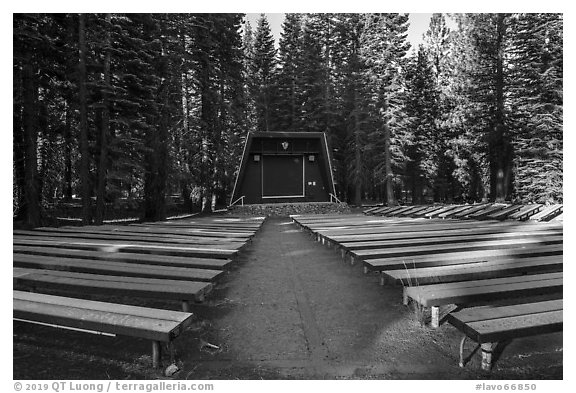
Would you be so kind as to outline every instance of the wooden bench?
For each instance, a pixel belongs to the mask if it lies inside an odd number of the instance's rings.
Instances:
[[[563,267],[563,255],[554,256],[514,259],[499,259],[484,261],[441,266],[413,268],[408,265],[406,269],[388,270],[382,271],[382,283],[401,284],[405,286],[411,286],[460,281],[475,280],[501,277],[531,273],[561,271]]]
[[[500,259],[523,258],[544,256],[559,255],[563,255],[563,245],[551,245],[543,246],[535,245],[537,246],[518,249],[510,249],[490,250],[459,252],[416,256],[408,258],[397,258],[399,257],[386,258],[368,259],[363,262],[366,273],[370,271],[383,271],[387,270],[419,268],[424,267],[443,266]]]
[[[459,219],[467,217],[469,214],[473,214],[484,210],[491,206],[490,204],[478,204],[476,205],[468,205],[468,209],[461,210],[456,213],[451,215],[451,218],[457,218]]]
[[[452,237],[463,236],[482,235],[508,233],[508,228],[503,228],[499,226],[487,225],[489,226],[481,226],[477,228],[445,228],[440,231],[429,231],[425,232],[419,231],[414,231],[391,233],[378,233],[339,235],[333,235],[329,236],[329,240],[337,243],[352,242],[379,241],[398,239],[418,239],[431,238],[441,236]],[[562,231],[563,227],[549,223],[536,225],[528,224],[522,224],[511,228],[517,233],[523,233],[553,231]]]
[[[464,205],[460,206],[452,206],[451,208],[439,213],[436,215],[438,218],[445,219],[455,215],[466,210],[473,208],[473,206],[469,205]]]
[[[426,217],[426,214],[428,214],[434,211],[438,210],[443,206],[433,205],[427,205],[424,209],[413,212],[408,216],[413,217],[418,217],[422,218]]]
[[[363,211],[363,214],[367,215],[371,214],[376,210],[382,208],[382,206],[373,206],[375,207],[371,207]]]
[[[28,231],[30,234],[22,234],[21,231],[14,231],[13,235],[13,239],[21,242],[26,240],[37,241],[49,241],[57,243],[68,242],[73,243],[77,242],[91,244],[107,244],[111,246],[118,245],[128,245],[144,247],[156,247],[189,248],[216,249],[239,250],[245,246],[247,242],[214,242],[201,240],[197,241],[188,240],[184,241],[177,239],[166,241],[162,239],[154,240],[145,237],[131,236],[128,237],[114,234],[108,235],[76,234],[49,234],[38,231]]]
[[[406,209],[406,206],[393,206],[388,209],[380,212],[378,214],[380,215],[391,216],[395,214],[397,212]]]
[[[480,243],[484,241],[490,241],[512,239],[545,239],[546,236],[557,236],[563,233],[562,229],[551,230],[520,232],[508,232],[488,233],[484,234],[476,233],[468,235],[464,234],[459,236],[460,233],[451,235],[450,233],[444,234],[439,232],[434,236],[430,236],[418,238],[399,238],[387,240],[374,240],[364,241],[342,242],[338,245],[343,249],[348,250],[373,249],[381,248],[407,246],[411,247],[415,246],[437,244],[454,244],[468,242]]]
[[[424,245],[420,245],[390,248],[364,249],[349,251],[353,264],[356,260],[363,261],[369,259],[399,257],[404,257],[408,259],[414,256],[447,253],[452,252],[511,249],[557,244],[562,244],[563,240],[563,235],[551,235],[532,238],[520,239],[492,240],[473,242]]]
[[[441,319],[440,306],[464,305],[474,302],[500,298],[557,293],[561,293],[563,286],[562,272],[548,273],[480,280],[407,287],[403,288],[403,302],[406,306],[412,298],[424,311],[429,308],[431,312],[431,327],[438,327]]]
[[[100,334],[129,336],[152,340],[152,359],[153,367],[159,367],[161,363],[161,343],[167,343],[171,346],[172,341],[178,336],[192,323],[193,317],[191,313],[141,307],[57,296],[19,291],[13,291],[13,316],[14,320]]]
[[[38,288],[48,288],[58,290],[66,290],[108,295],[120,295],[180,301],[184,312],[189,311],[189,301],[202,302],[212,288],[212,284],[205,282],[174,280],[106,275],[47,270],[20,268],[14,267],[13,272],[13,287]]]
[[[59,239],[37,239],[23,238],[15,236],[13,239],[13,245],[32,246],[38,246],[96,251],[113,250],[116,252],[126,252],[144,254],[171,255],[176,256],[185,256],[207,258],[221,258],[228,259],[237,255],[238,250],[234,250],[217,248],[212,248],[204,246],[194,247],[176,246],[159,246],[147,244],[137,245],[121,242],[85,241],[79,239],[66,241]]]
[[[518,211],[512,214],[507,217],[508,219],[513,220],[523,221],[527,219],[532,215],[535,214],[541,210],[543,206],[542,204],[529,204],[531,205],[526,205],[521,207]]]
[[[214,282],[224,271],[218,270],[198,269],[183,267],[153,265],[149,265],[140,263],[128,263],[116,261],[112,261],[100,260],[96,262],[90,260],[77,258],[62,258],[58,257],[26,254],[13,253],[13,267],[54,270],[111,275],[157,278],[176,280]]]
[[[68,249],[52,247],[17,245],[13,245],[13,253],[49,256],[64,258],[77,258],[91,260],[100,260],[152,265],[184,267],[197,269],[220,270],[227,269],[233,262],[229,259],[218,259],[187,257],[163,255],[130,253],[73,249]]]
[[[471,219],[480,220],[485,219],[490,215],[500,211],[506,208],[507,206],[508,205],[496,203],[490,206],[485,209],[471,214],[467,214],[466,218]]]
[[[219,237],[211,236],[207,236],[204,234],[191,232],[184,228],[173,227],[167,228],[141,227],[133,226],[111,226],[104,225],[96,227],[89,226],[83,227],[46,228],[45,227],[34,229],[38,231],[59,231],[63,229],[67,231],[73,231],[81,233],[112,233],[147,236],[171,237],[195,239],[199,238],[214,241],[221,241],[225,242],[232,241],[238,241],[245,242],[249,240],[253,237],[253,234],[248,235]]]
[[[460,346],[460,367],[464,367],[467,361],[464,355],[464,344],[466,339],[470,338],[480,346],[482,351],[482,361],[481,366],[483,370],[487,371],[491,369],[493,361],[493,351],[498,343],[506,340],[548,333],[563,331],[563,303],[561,299],[540,302],[501,306],[487,306],[470,308],[448,314],[447,321],[464,333]]]
[[[414,217],[419,215],[419,213],[429,209],[429,206],[425,205],[415,205],[417,206],[413,206],[410,210],[407,210],[399,214],[400,216],[405,217]]]
[[[82,230],[74,231],[66,229],[56,230],[58,228],[51,228],[49,229],[21,230],[14,230],[13,234],[19,236],[34,238],[61,238],[95,240],[129,241],[133,244],[146,242],[146,244],[156,244],[158,243],[172,245],[214,245],[231,247],[242,247],[247,241],[240,239],[229,240],[223,241],[223,239],[202,237],[142,233],[87,230]]]
[[[556,204],[558,205],[553,205],[545,207],[539,212],[530,217],[529,219],[535,221],[547,221],[562,213],[563,211],[563,205],[562,205]]]
[[[440,206],[436,209],[434,209],[424,214],[424,217],[428,218],[432,218],[439,217],[439,215],[445,213],[454,209],[458,207],[457,205],[449,205],[445,206]]]
[[[522,205],[512,205],[505,208],[492,213],[486,216],[485,218],[488,219],[502,220],[507,218],[510,215],[516,212],[521,209]]]

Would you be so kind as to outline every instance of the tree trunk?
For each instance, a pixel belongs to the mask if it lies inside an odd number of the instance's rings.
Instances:
[[[13,187],[16,187],[16,193],[12,196],[18,200],[13,201],[13,205],[16,209],[14,213],[15,219],[22,221],[26,220],[25,182],[25,151],[22,108],[23,105],[21,96],[22,92],[22,67],[19,65],[14,72],[14,93],[20,95],[19,100],[14,97],[13,108],[13,158],[14,182]]]
[[[391,139],[390,130],[387,123],[387,119],[384,119],[383,128],[384,126],[384,142],[385,176],[385,182],[386,200],[388,206],[392,206],[396,205],[396,203],[393,192],[393,175],[391,165],[391,150],[390,141]],[[383,111],[385,114],[388,109],[387,98],[384,98],[384,106]]]
[[[490,175],[491,185],[490,189],[491,197],[497,202],[503,202],[507,199],[509,192],[509,186],[511,167],[511,150],[510,143],[507,136],[506,127],[504,120],[505,116],[504,109],[504,90],[505,86],[504,73],[504,40],[506,32],[505,18],[505,14],[498,14],[497,17],[496,67],[495,82],[495,104],[496,110],[495,115],[495,119],[490,156],[491,158],[491,168]]]
[[[73,141],[72,132],[71,122],[72,118],[72,111],[69,102],[66,102],[65,121],[64,137],[65,139],[65,156],[64,158],[65,162],[64,185],[64,196],[67,201],[71,201],[73,193],[72,186],[72,145]]]
[[[355,141],[354,145],[355,155],[355,164],[354,195],[354,203],[356,206],[360,206],[362,197],[361,193],[362,189],[362,158],[361,145],[359,124],[358,117],[358,109],[356,107],[354,117],[354,133]],[[355,102],[354,105],[357,106],[356,97],[356,92],[354,92],[354,98]]]
[[[89,165],[88,129],[87,118],[86,62],[85,22],[85,14],[79,14],[79,53],[78,76],[79,91],[80,133],[80,153],[81,157],[80,170],[81,194],[82,202],[82,223],[86,225],[90,224],[91,218],[90,180]]]
[[[110,81],[110,64],[111,58],[110,50],[111,40],[110,27],[111,15],[106,13],[106,23],[107,27],[105,43],[106,49],[105,49],[104,72],[104,88],[102,94],[103,103],[100,142],[100,153],[98,169],[98,177],[96,197],[96,205],[95,224],[102,224],[104,219],[105,209],[105,198],[106,184],[107,162],[108,139],[110,124],[109,92],[111,88]]]
[[[65,155],[64,160],[65,164],[64,183],[64,198],[68,201],[72,201],[73,193],[73,169],[72,148],[75,141],[72,128],[74,113],[72,106],[74,91],[67,89],[65,99],[65,126],[64,130],[65,148]],[[66,80],[71,86],[73,84],[76,65],[75,54],[75,49],[71,48],[66,53],[67,57],[66,66]],[[67,19],[67,39],[71,44],[75,38],[75,20],[71,17]]]
[[[25,224],[30,227],[36,227],[40,225],[40,196],[38,188],[37,176],[37,140],[38,136],[36,103],[38,93],[35,81],[35,72],[31,52],[30,50],[26,55],[22,70],[23,74],[23,108],[24,154],[25,159],[24,166],[24,184],[25,220]]]

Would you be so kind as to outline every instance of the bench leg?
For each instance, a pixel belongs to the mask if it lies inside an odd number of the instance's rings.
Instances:
[[[492,367],[493,350],[495,347],[495,343],[483,343],[481,344],[482,356],[482,360],[481,367],[483,371],[490,371]]]
[[[182,302],[182,311],[185,312],[190,312],[190,306],[189,301],[185,300],[183,301]]]
[[[168,344],[168,348],[170,353],[170,364],[174,364],[175,362],[175,349],[173,344],[171,340]]]
[[[350,255],[350,263],[353,267],[354,266],[356,262],[356,258],[351,254]]]
[[[363,272],[364,274],[368,274],[369,272],[369,270],[367,266],[364,266],[363,268]]]
[[[463,368],[465,366],[464,353],[463,355],[465,341],[467,338],[466,334],[465,336],[464,334],[463,337],[460,343],[459,363],[459,367]]]
[[[346,257],[347,252],[346,251],[343,247],[341,250],[341,255],[342,259],[345,259]]]
[[[431,306],[431,327],[434,328],[438,328],[440,325],[440,310],[438,306]]]
[[[408,305],[409,303],[409,296],[407,294],[406,287],[403,287],[403,305]]]
[[[152,344],[152,362],[153,368],[158,368],[160,367],[161,355],[161,343],[158,341],[153,341]]]
[[[460,354],[459,367],[463,368],[470,359],[476,352],[480,346],[479,344],[475,347],[467,357],[464,356],[464,346],[465,342],[468,337],[468,336],[464,334],[460,344]]]

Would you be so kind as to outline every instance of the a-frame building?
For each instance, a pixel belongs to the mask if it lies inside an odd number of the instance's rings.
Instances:
[[[325,134],[320,132],[250,132],[246,139],[242,158],[232,194],[231,203],[235,203],[240,200],[245,204],[282,203],[295,202],[328,202],[335,194],[330,155]]]

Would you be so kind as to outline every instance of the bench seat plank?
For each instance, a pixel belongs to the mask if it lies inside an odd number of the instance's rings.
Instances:
[[[240,236],[227,236],[223,237],[213,236],[208,236],[201,234],[190,232],[186,229],[172,228],[165,228],[143,227],[131,226],[109,226],[104,225],[96,227],[89,226],[85,227],[64,227],[67,228],[78,228],[79,232],[84,230],[92,232],[94,231],[127,234],[137,234],[153,236],[161,236],[168,237],[173,236],[191,238],[202,238],[214,241],[246,241],[253,237],[253,234]],[[47,230],[44,228],[39,228],[36,230]]]
[[[197,269],[220,270],[225,270],[233,261],[229,259],[213,259],[149,254],[127,253],[73,249],[67,249],[51,247],[44,247],[13,245],[13,253],[49,256],[64,258],[78,258],[90,260],[102,260],[151,265],[167,266],[184,267]]]
[[[91,250],[96,251],[113,250],[116,252],[128,252],[148,254],[203,257],[212,258],[230,258],[235,256],[238,251],[225,249],[198,247],[176,247],[148,245],[135,245],[118,242],[113,244],[109,242],[91,242],[76,240],[69,241],[41,239],[28,239],[13,237],[13,245],[57,247],[70,249]]]
[[[471,242],[479,244],[484,241],[492,241],[512,239],[543,239],[549,236],[555,236],[562,235],[563,231],[559,229],[552,231],[545,230],[543,231],[517,232],[503,232],[495,233],[452,236],[446,236],[438,232],[435,237],[412,238],[406,239],[399,238],[392,240],[379,240],[367,241],[345,242],[340,242],[339,246],[347,250],[375,249],[379,248],[407,246],[411,247],[415,246],[435,244],[450,244],[467,243]]]
[[[73,272],[140,277],[162,278],[166,279],[179,280],[211,282],[215,281],[223,272],[218,270],[198,269],[181,267],[150,265],[112,261],[99,261],[95,262],[87,259],[65,258],[13,253],[13,266],[17,267],[68,271]]]
[[[470,210],[476,206],[470,205],[463,205],[459,206],[457,205],[449,209],[435,215],[439,218],[444,219],[445,219],[455,215],[466,210]]]
[[[71,238],[118,240],[136,242],[144,242],[174,244],[183,244],[194,245],[198,244],[215,245],[226,243],[235,244],[233,243],[242,244],[246,243],[244,239],[224,240],[216,238],[210,238],[194,236],[185,236],[173,235],[140,233],[134,232],[120,232],[89,230],[77,230],[57,228],[40,228],[32,230],[14,230],[12,234],[21,236],[56,237],[60,238],[64,237]]]
[[[375,206],[370,208],[369,208],[363,211],[363,214],[368,215],[375,211],[376,210],[380,209],[383,206]]]
[[[561,272],[501,278],[450,283],[446,284],[436,284],[404,288],[405,296],[410,298],[425,307],[439,306],[451,304],[466,304],[473,301],[482,300],[495,297],[507,297],[523,295],[536,295],[552,293],[562,291],[563,281]]]
[[[424,209],[411,213],[409,216],[414,218],[419,217],[426,217],[426,214],[428,214],[440,209],[442,207],[438,205],[427,205]]]
[[[503,209],[490,214],[486,216],[486,218],[491,219],[501,220],[505,219],[510,215],[513,213],[518,211],[523,206],[521,205],[512,205]]]
[[[495,260],[443,266],[416,268],[407,267],[407,269],[388,270],[382,271],[386,281],[402,284],[406,286],[422,285],[435,283],[476,280],[488,278],[493,278],[528,273],[561,271],[563,266],[563,257],[561,256],[553,256],[533,258]]]
[[[440,207],[424,214],[424,217],[426,217],[430,219],[438,217],[442,214],[446,213],[450,211],[459,207],[459,205],[447,205],[442,206],[438,206]]]
[[[524,303],[500,306],[496,306],[490,305],[467,308],[454,312],[450,313],[450,318],[460,323],[466,324],[474,322],[511,317],[514,316],[527,315],[550,311],[561,311],[563,308],[563,299],[552,300],[530,303]]]
[[[491,250],[508,249],[521,248],[527,246],[561,244],[563,241],[563,236],[559,235],[551,235],[538,238],[499,240],[492,240],[481,242],[455,243],[436,245],[421,245],[391,248],[350,250],[350,252],[355,258],[363,260],[375,258],[389,257],[412,256],[446,253],[453,251],[468,251]]]
[[[441,236],[448,237],[495,234],[506,233],[509,229],[496,226],[488,226],[486,227],[459,229],[444,229],[441,231],[433,231],[425,232],[419,231],[391,233],[369,234],[343,235],[327,236],[326,238],[332,241],[341,243],[348,242],[373,241],[388,240],[396,239],[400,240],[407,239],[421,239]],[[516,233],[545,232],[547,231],[559,233],[563,230],[562,226],[553,223],[552,225],[546,223],[537,225],[529,224],[523,224],[516,227],[512,230]]]
[[[412,207],[412,209],[403,212],[399,214],[400,216],[405,217],[413,217],[419,215],[419,213],[429,209],[429,205],[417,205]]]
[[[485,209],[471,214],[467,214],[466,218],[471,219],[476,219],[478,220],[487,219],[489,215],[495,214],[495,213],[500,211],[508,207],[508,205],[502,204],[493,204]]]
[[[484,211],[492,206],[491,204],[481,204],[477,205],[470,205],[469,208],[458,212],[455,214],[451,215],[451,219],[452,218],[462,219],[468,217],[469,215],[474,214],[478,212]]]
[[[374,225],[369,227],[365,227],[336,229],[308,228],[321,235],[329,237],[333,236],[344,235],[376,234],[385,233],[416,232],[420,232],[441,231],[447,229],[459,229],[486,228],[490,227],[495,228],[512,228],[519,223],[503,221],[462,221],[442,220],[436,221],[437,219],[432,220],[416,219],[402,219],[405,220],[414,220],[410,222],[406,221],[401,221],[386,223],[382,225]],[[555,223],[551,225],[562,225]]]
[[[230,231],[220,230],[222,231],[215,230],[205,229],[190,227],[185,227],[179,228],[170,226],[166,227],[158,226],[160,225],[155,226],[143,224],[131,224],[129,228],[140,228],[144,230],[153,232],[157,231],[161,233],[173,231],[177,231],[172,233],[188,234],[186,235],[194,234],[199,236],[212,237],[220,237],[224,238],[237,237],[246,237],[248,238],[253,236],[254,232],[241,231],[243,232],[236,231]]]
[[[500,259],[519,258],[556,255],[563,255],[563,245],[558,245],[536,246],[519,249],[510,249],[488,250],[460,252],[416,256],[408,258],[397,258],[399,257],[386,258],[368,259],[363,261],[364,266],[369,270],[376,271],[412,268],[453,265],[466,263]]]
[[[93,237],[88,234],[66,234],[62,235],[54,234],[49,234],[33,231],[33,234],[20,234],[15,232],[13,238],[15,242],[21,243],[27,240],[34,241],[46,241],[58,243],[67,242],[78,242],[97,245],[106,244],[112,246],[119,245],[121,246],[126,245],[144,247],[162,247],[185,248],[220,249],[237,250],[245,246],[246,242],[227,242],[223,243],[205,242],[191,242],[187,241],[183,242],[177,241],[170,242],[154,241],[148,241],[134,237],[125,238],[121,236],[117,238],[115,235]]]
[[[22,268],[13,268],[13,286],[42,287],[56,289],[63,289],[108,294],[160,298],[183,301],[193,300],[198,301],[203,301],[205,296],[212,288],[212,284],[203,282],[160,279],[103,275],[72,272],[53,271]]]
[[[467,324],[467,335],[479,343],[494,342],[526,336],[561,331],[563,326],[563,311],[555,311],[543,312],[535,314],[514,316],[484,321],[472,322]]]

